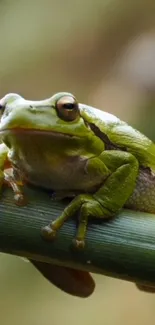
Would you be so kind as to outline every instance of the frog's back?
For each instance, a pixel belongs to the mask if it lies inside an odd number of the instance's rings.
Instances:
[[[92,107],[86,105],[80,104],[81,115],[90,125],[94,124],[96,128],[94,128],[96,134],[102,133],[104,139],[104,134],[108,139],[114,146],[122,148],[122,150],[126,150],[134,155],[139,160],[140,164],[145,167],[149,167],[155,170],[155,144],[148,138],[140,132],[129,125],[115,116],[111,114]]]

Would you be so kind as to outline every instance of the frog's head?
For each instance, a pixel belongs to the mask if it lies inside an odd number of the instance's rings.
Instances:
[[[80,114],[80,105],[75,97],[70,93],[61,92],[54,95],[50,98],[45,100],[39,101],[32,101],[26,100],[18,94],[9,94],[4,97],[0,100],[0,107],[3,112],[0,124],[0,133],[16,131],[21,132],[25,132],[29,131],[33,132],[38,131],[36,132],[48,131],[56,133],[82,137],[91,131]]]

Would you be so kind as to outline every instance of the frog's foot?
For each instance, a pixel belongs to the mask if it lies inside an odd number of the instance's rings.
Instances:
[[[22,192],[19,192],[15,194],[14,197],[14,198],[16,205],[20,206],[24,206],[28,203],[27,202],[26,198]]]
[[[56,191],[58,192],[53,192],[51,196],[52,201],[58,201],[62,200],[66,198],[74,198],[76,194],[77,193],[73,192],[69,191],[70,192],[62,191]]]
[[[73,238],[73,242],[71,243],[73,243],[73,247],[74,247],[79,250],[82,249],[80,250],[84,249],[85,245],[85,240],[80,239],[82,240],[80,240],[75,238],[74,240]]]
[[[42,235],[46,240],[51,241],[54,239],[55,239],[56,235],[56,231],[52,229],[51,224],[48,225],[42,228]]]
[[[4,181],[7,185],[11,187],[14,193],[14,198],[16,205],[21,206],[27,205],[26,204],[27,202],[25,197],[23,193],[22,192],[20,185],[15,181],[12,175],[5,173],[4,176]]]
[[[58,230],[62,227],[66,220],[73,216],[76,212],[80,211],[79,216],[79,222],[77,232],[75,237],[73,241],[73,244],[76,249],[83,249],[85,245],[85,237],[87,228],[88,220],[89,216],[93,217],[104,218],[105,212],[99,202],[98,202],[90,195],[80,195],[73,199],[73,200],[64,210],[62,214],[55,220],[51,222],[48,226],[42,228],[42,236],[46,239],[44,240],[49,240],[49,241],[54,239]]]

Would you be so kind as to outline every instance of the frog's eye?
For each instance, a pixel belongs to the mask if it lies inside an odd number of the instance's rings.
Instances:
[[[57,101],[56,106],[57,111],[60,118],[67,121],[72,121],[76,119],[79,114],[79,109],[78,104],[75,98],[71,96],[63,96]]]

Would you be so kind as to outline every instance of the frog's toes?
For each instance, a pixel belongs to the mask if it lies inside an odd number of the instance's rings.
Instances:
[[[85,246],[85,241],[84,240],[74,239],[73,240],[73,244],[74,248],[76,248],[78,250],[83,250]]]
[[[21,206],[23,206],[27,204],[27,201],[25,197],[22,193],[16,193],[14,196],[14,198],[16,205]]]
[[[42,235],[44,238],[45,239],[51,241],[56,237],[56,231],[52,229],[50,225],[46,225],[48,226],[43,227],[41,231]]]

